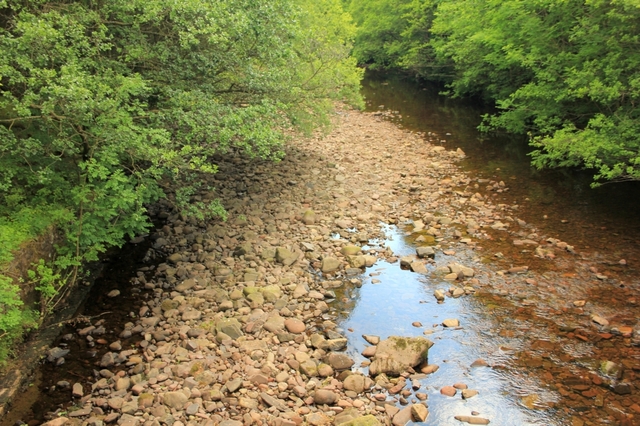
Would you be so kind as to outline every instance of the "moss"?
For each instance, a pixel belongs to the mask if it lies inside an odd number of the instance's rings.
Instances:
[[[406,349],[407,347],[407,339],[405,338],[394,338],[395,344],[397,348],[402,349]]]
[[[190,370],[191,375],[195,375],[200,372],[204,371],[204,366],[202,362],[197,362],[193,364]]]

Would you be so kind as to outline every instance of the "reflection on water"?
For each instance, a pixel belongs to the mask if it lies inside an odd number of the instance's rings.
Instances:
[[[633,182],[606,185],[596,189],[590,189],[591,176],[587,173],[568,169],[538,171],[530,166],[528,153],[530,149],[523,138],[518,136],[508,137],[497,135],[482,136],[477,130],[482,114],[491,112],[469,101],[452,100],[437,94],[443,89],[432,85],[420,86],[413,81],[402,77],[368,73],[363,83],[363,93],[367,100],[369,111],[381,111],[392,116],[394,121],[411,130],[438,135],[430,138],[433,143],[441,143],[449,149],[462,148],[467,154],[467,158],[461,165],[475,178],[483,178],[505,182],[510,191],[495,196],[501,201],[522,206],[519,216],[528,221],[535,221],[537,226],[548,236],[571,242],[578,250],[589,249],[612,252],[629,260],[640,260],[640,248],[637,243],[640,238],[640,184]]]
[[[467,296],[447,299],[439,305],[433,295],[435,289],[449,289],[450,283],[400,269],[398,262],[393,264],[379,260],[363,278],[363,286],[338,299],[333,306],[339,313],[339,325],[346,333],[349,340],[349,353],[358,365],[366,359],[360,354],[368,344],[361,336],[365,334],[376,335],[383,339],[391,335],[410,336],[422,336],[424,332],[436,344],[429,350],[429,363],[440,365],[438,371],[420,380],[422,387],[417,391],[428,394],[429,417],[424,425],[461,425],[453,416],[470,414],[476,411],[496,425],[548,425],[561,424],[548,404],[555,401],[555,396],[539,386],[534,378],[527,375],[526,369],[516,372],[510,365],[520,340],[500,336],[502,322],[511,320],[500,315],[489,314],[481,297]],[[398,256],[416,253],[415,249],[396,228],[385,227],[385,233],[390,237],[385,243]],[[468,400],[463,400],[459,393],[453,397],[442,396],[439,391],[442,387],[462,382],[480,394]],[[461,329],[447,329],[439,325],[448,318],[459,319]],[[496,368],[470,368],[471,364],[480,357]],[[440,255],[435,266],[445,265],[455,259]],[[423,325],[417,328],[411,324],[417,321]],[[374,285],[373,279],[381,281]],[[368,373],[363,366],[362,373]]]

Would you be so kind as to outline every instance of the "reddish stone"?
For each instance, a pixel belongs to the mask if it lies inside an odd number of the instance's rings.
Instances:
[[[585,336],[577,334],[574,336],[578,339],[585,341],[589,341],[589,338]]]
[[[607,340],[612,338],[613,336],[612,334],[608,333],[600,333],[599,336],[603,339]]]
[[[443,386],[445,387],[441,388],[440,393],[446,396],[453,397],[457,392],[457,390],[452,386]]]
[[[624,337],[631,337],[632,331],[633,333],[633,328],[626,326],[622,326],[618,328],[618,329],[623,336]]]
[[[591,389],[583,391],[582,394],[584,397],[589,398],[595,398],[593,397],[597,396],[597,392],[595,389],[591,388]]]

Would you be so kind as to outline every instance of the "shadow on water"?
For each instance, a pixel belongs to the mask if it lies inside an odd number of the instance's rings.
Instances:
[[[363,83],[363,93],[367,101],[367,110],[382,112],[400,125],[411,130],[432,134],[431,141],[451,149],[461,148],[468,156],[460,165],[474,177],[506,182],[508,192],[496,195],[498,202],[521,205],[520,216],[527,221],[534,221],[546,235],[574,243],[578,250],[588,249],[613,253],[617,256],[640,261],[640,247],[637,243],[640,238],[640,182],[608,184],[595,189],[590,188],[591,176],[587,171],[563,169],[538,171],[531,166],[529,154],[531,150],[522,136],[484,135],[477,130],[482,115],[492,111],[470,101],[450,99],[438,94],[443,88],[432,85],[420,85],[413,80],[403,76],[368,73]]]
[[[473,411],[499,425],[561,425],[549,408],[555,401],[555,395],[543,389],[542,385],[522,371],[510,367],[513,355],[519,344],[518,339],[502,338],[498,334],[503,318],[495,316],[481,297],[469,295],[458,298],[447,297],[444,303],[438,303],[433,295],[436,289],[448,290],[452,284],[443,280],[402,270],[397,262],[392,264],[380,259],[363,278],[363,287],[355,288],[332,307],[338,311],[339,326],[347,331],[349,354],[359,366],[365,359],[361,354],[367,345],[362,334],[376,335],[383,339],[392,335],[405,336],[421,336],[425,335],[435,343],[429,352],[429,364],[439,364],[439,371],[420,379],[421,387],[417,392],[426,393],[430,413],[425,425],[461,425],[453,416],[470,415]],[[415,254],[415,248],[397,228],[384,226],[387,239],[384,243],[398,256]],[[441,396],[440,388],[461,383],[480,392],[477,396],[464,401],[459,393],[453,397]],[[431,271],[457,259],[439,253],[435,264],[429,267]],[[461,327],[454,329],[441,326],[444,319],[459,319]],[[470,368],[471,364],[478,359],[484,360],[495,368]],[[422,326],[414,327],[413,322],[420,322]],[[366,367],[361,367],[363,373],[367,374]]]

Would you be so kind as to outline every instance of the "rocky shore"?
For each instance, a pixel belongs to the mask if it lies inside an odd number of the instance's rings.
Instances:
[[[100,319],[67,337],[96,343],[95,374],[91,381],[66,380],[58,383],[55,392],[67,392],[74,405],[50,414],[48,426],[117,424],[126,426],[183,425],[401,425],[428,420],[428,399],[419,388],[439,367],[428,362],[428,352],[433,343],[426,337],[365,335],[367,362],[357,364],[344,351],[347,341],[330,306],[345,288],[362,286],[361,275],[381,259],[444,283],[433,299],[441,301],[454,297],[478,297],[496,304],[498,315],[529,320],[527,324],[506,321],[498,336],[520,336],[524,343],[513,355],[513,363],[543,380],[559,398],[543,407],[531,398],[522,402],[531,409],[557,409],[559,417],[576,424],[637,424],[640,413],[636,381],[640,366],[635,309],[638,286],[628,285],[597,304],[594,295],[620,283],[605,272],[601,264],[622,264],[620,259],[593,259],[569,243],[538,234],[535,227],[517,218],[520,206],[493,201],[509,189],[505,183],[472,178],[455,165],[466,155],[460,150],[448,150],[438,144],[440,136],[406,132],[378,115],[340,109],[332,134],[293,141],[280,164],[248,160],[240,156],[220,158],[220,172],[210,179],[216,191],[195,196],[193,202],[220,196],[229,213],[228,221],[205,223],[176,215],[169,200],[156,206],[152,214],[166,223],[148,237],[153,241],[146,258],[155,266],[142,267],[131,284],[139,288],[142,306],[121,330],[106,329]],[[384,245],[383,223],[398,225],[418,246],[414,256],[399,256]],[[441,394],[466,398],[478,397],[476,391],[458,383],[440,389]],[[477,413],[455,413],[451,420],[471,424],[489,424],[490,420]],[[48,351],[49,363],[62,363],[68,351],[62,345]],[[445,327],[459,327],[458,319],[447,319]],[[479,368],[492,365],[478,360]]]

